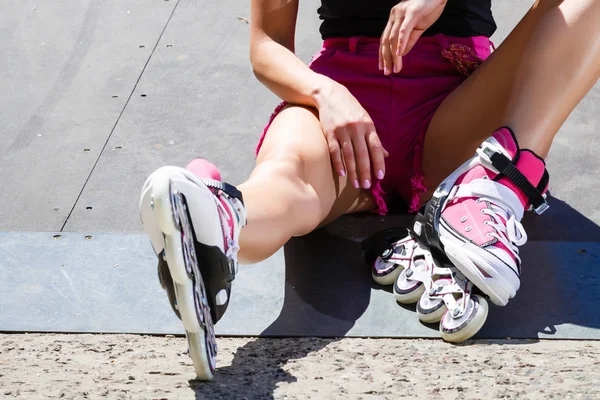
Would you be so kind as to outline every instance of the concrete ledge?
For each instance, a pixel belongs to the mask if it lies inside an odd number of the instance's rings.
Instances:
[[[0,284],[0,331],[139,333],[178,334],[183,332],[169,305],[156,277],[156,260],[145,235],[30,232],[1,232],[0,237],[0,276],[4,277]],[[389,291],[371,282],[369,269],[362,260],[358,243],[362,235],[351,235],[348,230],[360,233],[361,229],[348,226],[365,224],[358,218],[353,221],[346,219],[305,237],[292,240],[284,249],[260,264],[241,267],[235,283],[230,309],[217,327],[217,334],[240,336],[277,336],[438,337],[437,329],[420,324],[413,309],[398,305]],[[487,322],[479,337],[550,338],[600,339],[600,315],[596,310],[600,300],[600,242],[534,241],[528,243],[522,250],[524,270],[522,287],[517,297],[505,308],[493,307]]]

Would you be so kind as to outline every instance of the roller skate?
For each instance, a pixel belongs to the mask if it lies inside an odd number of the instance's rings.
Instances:
[[[246,223],[246,213],[241,192],[232,186],[220,181],[218,170],[205,160],[194,160],[186,169],[175,167],[162,167],[151,174],[143,186],[140,201],[140,217],[158,260],[158,274],[161,285],[166,291],[172,308],[184,326],[191,356],[197,377],[202,380],[211,380],[215,371],[217,348],[213,326],[223,315],[227,308],[231,292],[231,284],[237,271],[237,256],[239,231]]]
[[[471,338],[484,324],[488,310],[485,298],[473,292],[476,286],[493,304],[504,306],[516,293],[520,285],[520,271],[519,246],[525,244],[527,237],[521,222],[525,209],[531,209],[537,214],[543,213],[548,207],[545,196],[549,178],[544,161],[529,150],[520,150],[513,133],[507,128],[501,128],[480,146],[475,156],[466,162],[441,183],[431,198],[416,217],[408,237],[385,245],[385,239],[391,235],[376,240],[369,238],[369,244],[378,256],[373,265],[373,276],[377,275],[379,281],[390,281],[385,275],[396,276],[393,293],[400,303],[418,303],[417,312],[423,322],[435,322],[440,318],[440,331],[444,340],[458,342]]]

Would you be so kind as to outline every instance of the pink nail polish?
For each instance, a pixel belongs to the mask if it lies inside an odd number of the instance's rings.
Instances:
[[[339,170],[339,174],[342,178],[343,177],[346,175],[344,170],[342,169]]]
[[[364,180],[363,184],[363,188],[365,189],[369,189],[371,186],[370,182],[367,178],[366,180]]]
[[[379,170],[377,173],[377,178],[380,180],[384,178],[384,174],[383,170]]]
[[[390,71],[389,73],[389,69],[386,65],[386,67],[384,67],[384,73],[385,75],[389,75]]]
[[[360,188],[359,181],[355,179],[353,183],[354,188],[358,189]]]

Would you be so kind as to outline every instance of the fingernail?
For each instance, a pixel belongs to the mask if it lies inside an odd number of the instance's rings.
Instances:
[[[393,69],[394,73],[398,73],[399,71],[398,66],[396,65],[394,65]]]
[[[360,188],[359,181],[355,179],[353,183],[355,189],[359,189]]]
[[[363,184],[363,188],[365,189],[369,189],[371,185],[369,180],[367,179],[365,180],[364,180]]]
[[[386,67],[384,67],[384,73],[385,75],[389,75],[390,71],[389,73],[389,69],[386,65]]]
[[[345,175],[345,171],[342,169],[339,170],[339,175],[342,177],[346,176]]]
[[[383,70],[383,65],[380,61],[379,66],[379,70]]]
[[[377,178],[380,180],[384,178],[384,174],[383,170],[379,170],[377,173]]]

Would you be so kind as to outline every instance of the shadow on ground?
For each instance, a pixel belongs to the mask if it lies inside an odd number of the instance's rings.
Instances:
[[[285,346],[278,341],[257,339],[238,349],[231,366],[220,369],[214,382],[207,385],[192,384],[198,398],[218,398],[222,392],[225,398],[273,399],[273,392],[279,383],[292,382],[296,379],[280,368],[291,359],[301,358],[347,335],[358,319],[362,317],[372,300],[372,290],[380,288],[371,281],[369,269],[362,257],[359,246],[360,241],[372,233],[385,228],[411,224],[412,217],[405,215],[392,215],[385,218],[373,215],[345,216],[329,226],[304,237],[292,239],[285,247],[286,277],[284,305],[279,316],[261,335],[268,337],[298,337],[298,344],[290,348],[287,342]],[[552,198],[550,210],[542,216],[528,215],[524,222],[530,241],[522,250],[523,265],[522,284],[518,296],[505,307],[491,307],[487,323],[476,337],[493,339],[506,338],[538,339],[542,333],[546,337],[578,337],[577,329],[600,329],[600,315],[596,309],[600,299],[600,227],[560,200]],[[557,335],[557,326],[568,324],[571,333]],[[417,316],[413,315],[405,324],[418,324]],[[257,365],[256,356],[261,354],[261,365]],[[389,293],[389,301],[394,302],[393,295]],[[331,339],[315,339],[307,337],[323,337]]]
[[[310,353],[321,349],[336,339],[297,338],[291,345],[289,340],[278,340],[258,338],[238,349],[231,365],[217,369],[217,373],[213,381],[209,382],[190,381],[190,388],[194,391],[196,399],[259,400],[274,398],[274,392],[278,385],[296,382],[296,378],[281,368],[291,360],[304,358]]]

